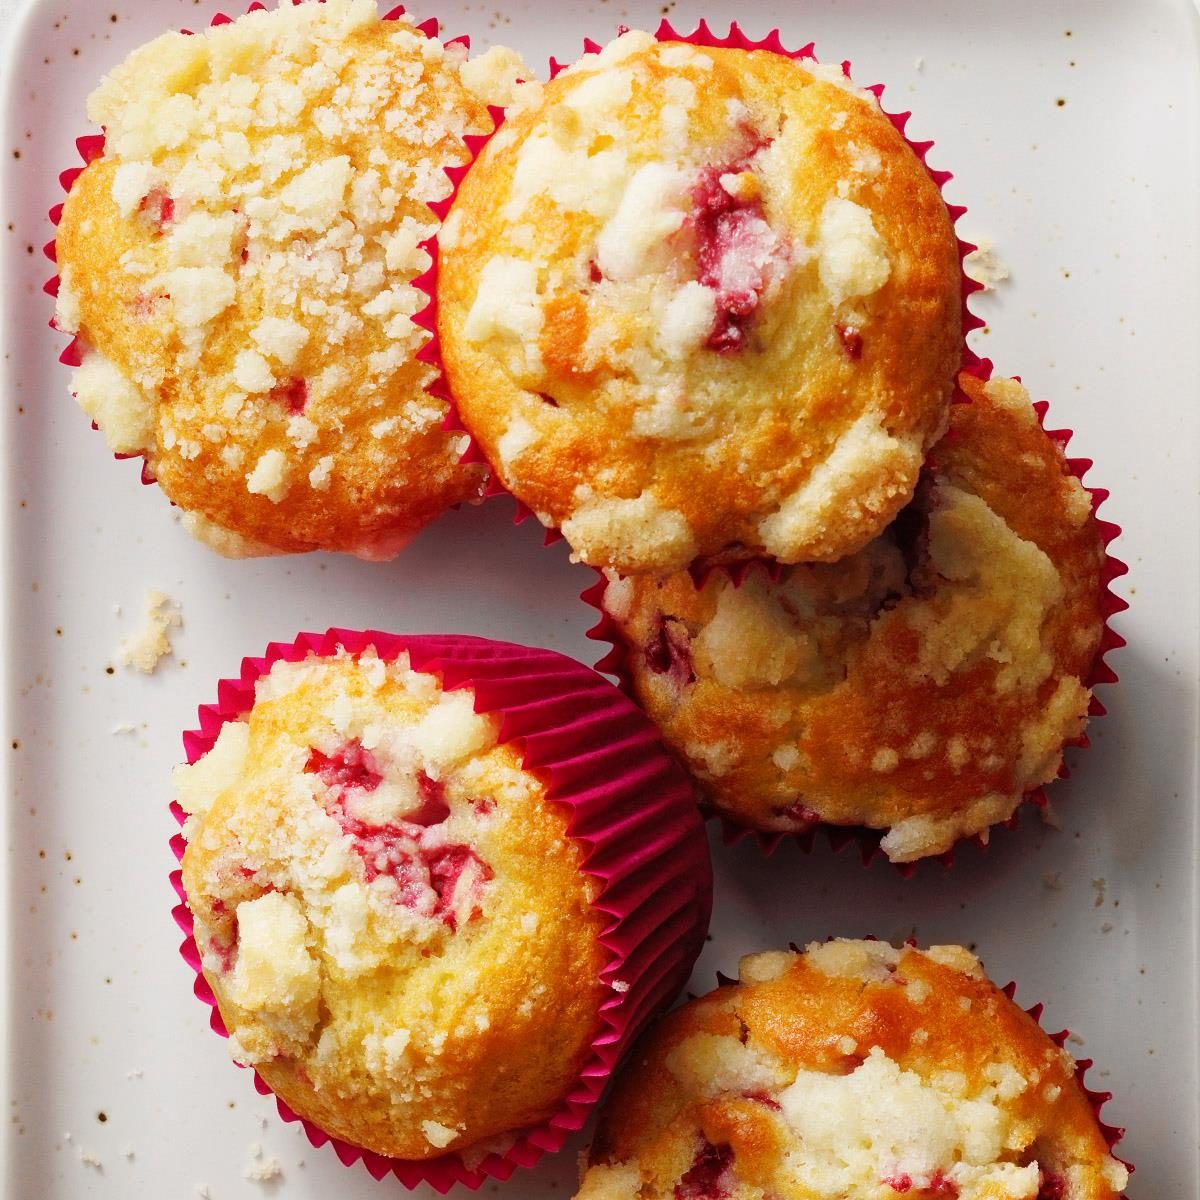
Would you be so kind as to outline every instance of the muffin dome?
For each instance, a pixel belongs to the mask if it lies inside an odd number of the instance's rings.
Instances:
[[[463,418],[506,485],[548,525],[560,527],[579,560],[628,573],[674,570],[698,558],[744,557],[763,552],[788,562],[837,559],[869,542],[910,498],[927,448],[942,431],[962,351],[959,255],[952,224],[936,183],[870,94],[854,87],[840,72],[768,51],[694,47],[631,31],[542,86],[519,89],[514,107],[464,179],[442,232],[438,327],[448,380]]]
[[[839,563],[795,566],[775,580],[756,567],[737,586],[726,572],[713,572],[700,588],[686,571],[663,580],[611,578],[601,602],[619,629],[634,693],[699,780],[711,803],[737,823],[768,831],[802,831],[819,822],[883,830],[882,849],[896,862],[931,855],[1010,816],[1027,793],[1057,776],[1064,746],[1082,735],[1091,700],[1089,681],[1103,631],[1103,539],[1087,493],[1041,427],[1024,388],[1009,379],[985,383],[964,374],[961,382],[972,403],[953,406],[949,433],[935,448],[915,499],[883,535]]]
[[[465,49],[428,38],[404,20],[380,20],[373,0],[330,0],[255,12],[194,37],[169,33],[138,50],[107,78],[89,100],[88,115],[107,132],[104,153],[76,179],[65,204],[55,246],[60,275],[57,327],[78,335],[82,359],[71,388],[117,453],[140,456],[194,533],[223,553],[238,555],[327,549],[386,559],[446,507],[480,494],[480,468],[461,466],[462,436],[442,429],[447,406],[424,391],[434,372],[414,357],[430,337],[410,320],[428,301],[412,281],[430,264],[419,244],[438,229],[427,205],[449,194],[444,168],[467,161],[463,135],[492,128],[483,99],[503,98],[491,71],[464,67]]]
[[[1114,1157],[1070,1056],[984,976],[975,957],[958,946],[895,949],[879,942],[833,941],[796,953],[765,953],[742,959],[739,983],[713,992],[672,1013],[644,1038],[606,1103],[577,1200],[822,1200],[951,1197],[970,1200],[1116,1200],[1129,1174]]]
[[[364,652],[277,662],[258,679],[253,706],[240,720],[227,721],[208,754],[176,773],[177,797],[188,816],[182,878],[202,963],[235,1051],[295,1112],[340,1139],[390,1157],[422,1161],[544,1120],[558,1109],[587,1060],[613,989],[600,979],[611,957],[599,940],[613,918],[592,907],[600,885],[581,869],[583,850],[568,834],[568,811],[547,801],[545,784],[511,745],[498,743],[499,718],[475,713],[471,688],[444,691],[437,676],[412,670],[406,653],[386,662],[369,647]]]

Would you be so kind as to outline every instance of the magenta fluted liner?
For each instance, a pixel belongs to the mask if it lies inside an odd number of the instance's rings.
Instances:
[[[583,848],[583,870],[600,884],[594,907],[611,918],[599,940],[609,955],[601,980],[618,986],[600,1008],[601,1026],[579,1079],[552,1118],[534,1128],[516,1132],[513,1147],[468,1166],[460,1152],[420,1162],[390,1159],[333,1138],[277,1101],[283,1120],[300,1121],[314,1147],[330,1141],[343,1164],[360,1161],[377,1180],[391,1173],[408,1188],[425,1182],[443,1193],[455,1184],[477,1189],[487,1178],[507,1179],[517,1167],[531,1166],[582,1127],[616,1065],[646,1022],[670,1003],[682,988],[705,941],[712,904],[712,875],[707,842],[690,781],[664,749],[657,729],[621,692],[589,668],[555,652],[456,635],[413,636],[332,629],[325,634],[303,633],[290,643],[272,643],[262,657],[244,659],[238,678],[219,681],[216,703],[199,708],[199,727],[182,736],[187,759],[192,764],[212,748],[222,725],[243,715],[253,706],[256,681],[278,661],[331,656],[341,648],[356,655],[369,646],[387,661],[406,651],[414,669],[439,676],[445,689],[473,688],[476,711],[500,717],[499,741],[517,746],[526,768],[538,771],[547,785],[547,799],[567,809],[569,836]],[[172,913],[186,937],[179,951],[196,973],[195,994],[212,1008],[210,1023],[219,1034],[227,1034],[203,973],[179,869],[170,878],[180,902]],[[171,847],[180,861],[187,843],[177,834]],[[264,1095],[270,1090],[256,1073],[255,1086]],[[184,812],[175,804],[171,809],[182,825]]]

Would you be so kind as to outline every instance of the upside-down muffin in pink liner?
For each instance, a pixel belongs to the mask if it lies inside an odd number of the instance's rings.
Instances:
[[[632,31],[541,84],[517,88],[513,106],[461,181],[439,239],[438,330],[447,381],[461,417],[505,485],[547,525],[561,530],[578,560],[628,573],[673,571],[693,562],[767,554],[787,562],[837,559],[870,541],[910,498],[927,449],[942,431],[964,349],[959,245],[937,181],[871,92],[859,89],[837,68],[771,48],[691,44]]]
[[[702,944],[712,895],[707,846],[688,782],[642,713],[596,673],[558,654],[476,639],[333,632],[272,648],[264,660],[247,660],[240,681],[225,683],[175,778],[182,831],[179,919],[190,935],[183,948],[238,1062],[250,1066],[317,1142],[335,1138],[344,1160],[362,1157],[377,1177],[392,1169],[405,1183],[474,1184],[530,1163],[579,1128],[620,1054],[645,1021],[679,991]]]
[[[75,366],[71,390],[120,457],[138,456],[199,538],[229,556],[334,549],[370,559],[388,558],[446,507],[481,495],[483,468],[460,463],[467,437],[444,428],[447,405],[426,391],[436,371],[417,357],[430,338],[412,319],[429,301],[415,282],[431,263],[423,244],[439,227],[428,206],[451,191],[445,169],[470,158],[464,137],[492,129],[486,102],[505,98],[512,52],[496,51],[468,64],[465,44],[440,42],[397,14],[381,20],[374,0],[327,0],[253,11],[194,36],[170,32],[136,51],[101,83],[88,101],[88,115],[105,133],[82,146],[89,165],[63,176],[69,190],[51,251],[58,264],[56,327],[76,337],[64,360]]]
[[[895,949],[882,942],[838,940],[809,946],[805,952],[768,952],[742,958],[739,981],[680,1007],[649,1032],[635,1049],[606,1102],[576,1200],[927,1200],[1117,1200],[1130,1172],[1111,1152],[1122,1131],[1103,1125],[1099,1109],[1109,1096],[1086,1090],[1083,1070],[1061,1046],[1066,1034],[1050,1037],[1037,1023],[1040,1006],[1025,1012],[985,977],[976,957],[958,945]]]
[[[934,855],[1011,817],[1025,796],[1059,775],[1064,747],[1079,742],[1093,704],[1091,685],[1105,677],[1098,655],[1121,640],[1106,633],[1105,617],[1124,607],[1105,587],[1123,568],[1104,549],[1117,530],[1096,519],[1093,501],[1055,440],[1043,430],[1025,389],[1013,379],[986,381],[964,373],[961,383],[972,403],[952,406],[949,432],[936,447],[912,502],[880,537],[835,564],[804,564],[773,574],[758,566],[743,573],[711,571],[700,585],[687,570],[662,579],[610,577],[597,596],[606,618],[600,630],[618,643],[612,662],[700,783],[707,800],[734,824],[773,833],[804,832],[821,823],[879,831],[883,851],[896,863]]]

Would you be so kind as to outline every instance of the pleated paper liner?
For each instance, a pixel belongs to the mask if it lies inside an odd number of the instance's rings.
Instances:
[[[105,136],[102,132],[76,138],[76,149],[82,165],[71,167],[60,174],[59,181],[65,197],[85,167],[105,153]],[[445,398],[445,387],[441,384],[440,361],[435,348],[428,342],[416,355],[417,360],[434,367],[439,375],[426,386],[425,391],[442,403]],[[443,427],[454,431],[467,442],[460,456],[460,464],[486,464],[467,431],[454,418],[451,411]],[[411,283],[429,296],[430,281],[436,279],[436,235],[420,245],[431,257],[432,266]],[[69,335],[72,339],[59,358],[60,362],[72,368],[80,366],[88,346],[79,335]],[[142,453],[114,453],[116,460],[141,459],[141,484],[148,486],[158,482]],[[439,36],[440,22],[435,16],[414,24],[415,29],[431,39]],[[56,273],[44,284],[43,291],[52,298],[57,298],[62,281]],[[473,161],[484,138],[466,134],[463,140]],[[406,15],[406,8],[402,4],[386,12],[381,19],[385,21],[397,21]],[[443,41],[445,46],[460,45],[470,51],[470,35],[459,35]],[[64,205],[61,201],[49,211],[49,218],[55,229],[60,225]],[[213,28],[233,23],[234,18],[224,13],[217,13],[208,24]],[[446,201],[428,205],[439,224],[450,202]],[[56,241],[52,240],[42,248],[46,258],[57,264]],[[411,319],[426,331],[430,328],[424,310]],[[247,14],[267,10],[267,5],[258,0],[247,7]],[[446,173],[453,180],[461,175],[463,169],[447,168]],[[489,111],[495,120],[502,110],[490,107]],[[59,331],[53,315],[49,322],[51,328]],[[180,33],[191,35],[193,30],[181,28]],[[293,5],[312,0],[290,0]],[[281,6],[289,1],[279,0]]]
[[[1049,406],[1045,400],[1033,403],[1040,427],[1060,450],[1069,473],[1080,481],[1088,493],[1106,553],[1100,576],[1101,590],[1100,611],[1104,623],[1100,643],[1084,683],[1092,692],[1088,713],[1089,719],[1103,716],[1107,710],[1095,693],[1096,686],[1115,684],[1119,677],[1106,660],[1109,653],[1126,645],[1125,639],[1110,626],[1111,619],[1130,605],[1112,590],[1114,581],[1127,573],[1128,567],[1108,550],[1121,531],[1120,526],[1099,516],[1099,507],[1110,497],[1107,489],[1089,486],[1083,479],[1093,464],[1091,459],[1070,456],[1067,451],[1073,430],[1046,428]],[[731,815],[702,799],[701,807],[707,818],[720,820],[723,843],[731,845],[753,836],[763,853],[771,856],[783,840],[795,842],[807,853],[812,850],[818,830],[824,834],[835,853],[856,844],[865,866],[883,855],[879,847],[884,831],[857,826],[838,826],[822,823],[797,833],[759,830],[739,823]],[[633,698],[635,694],[627,664],[632,648],[627,645],[616,622],[603,608],[602,599],[608,581],[597,571],[598,578],[581,595],[581,599],[598,613],[598,620],[587,636],[610,647],[596,664],[596,669],[617,679],[622,689]],[[740,587],[750,570],[763,571],[776,582],[786,568],[766,559],[734,564],[705,566],[691,571],[698,590],[713,571],[725,572],[735,587]],[[1022,803],[1045,812],[1048,804],[1043,786],[1026,793]],[[992,377],[993,363],[980,359],[973,373],[986,380]],[[954,864],[955,846],[932,859],[947,869]],[[1091,742],[1086,731],[1065,745],[1066,749],[1086,748]],[[893,864],[903,877],[911,877],[921,861]],[[1008,819],[991,828],[1015,829],[1019,822],[1020,807]],[[989,843],[990,830],[966,839],[985,849]],[[1065,762],[1059,767],[1058,778],[1067,778],[1071,773]]]
[[[653,34],[660,41],[685,42],[696,46],[768,51],[798,61],[818,62],[813,41],[796,50],[787,50],[777,27],[757,42],[747,36],[736,21],[731,23],[728,34],[721,38],[703,19],[691,34],[678,32],[665,17]],[[433,336],[420,357],[439,371],[439,377],[433,393],[450,406],[446,428],[471,435],[461,419],[444,373],[437,330],[437,298],[438,254],[436,244],[425,244],[434,261],[429,271],[414,283],[429,295],[430,305],[412,319]],[[960,369],[974,374],[980,370],[980,360],[967,343],[967,335],[985,323],[970,310],[969,299],[984,286],[968,277],[963,262],[978,247],[956,235],[960,264],[962,356]],[[893,113],[883,107],[884,84],[875,84],[863,89],[874,95],[881,110],[914,153],[941,192],[953,176],[951,172],[931,167],[927,159],[934,141],[913,141],[905,131],[911,115],[908,111]],[[447,200],[431,206],[440,220],[444,220],[457,196],[460,183],[505,120],[505,109],[490,108],[495,125],[491,134],[466,139],[473,156],[467,165],[446,170],[455,190]],[[515,504],[513,524],[520,524],[536,514],[504,485],[494,465],[490,463],[486,497],[511,495]],[[464,462],[487,462],[486,456],[473,438]],[[952,222],[956,226],[967,210],[964,205],[945,203]],[[551,57],[548,78],[553,79],[571,64]],[[545,545],[553,544],[563,536],[556,527],[546,528]],[[597,53],[604,47],[588,37],[583,40],[584,53]],[[967,399],[956,383],[952,403],[964,403]],[[845,60],[840,64],[844,75],[850,78],[851,63]],[[620,25],[619,34],[628,28]]]
[[[488,1178],[501,1179],[555,1151],[583,1125],[621,1056],[647,1021],[676,997],[703,945],[712,908],[712,873],[706,837],[688,778],[663,748],[656,728],[619,690],[588,668],[555,652],[461,636],[412,636],[334,629],[299,635],[293,643],[271,643],[263,657],[244,659],[239,677],[219,682],[216,703],[199,709],[199,727],[183,736],[188,763],[194,763],[211,749],[223,724],[237,719],[254,705],[255,683],[277,662],[333,655],[340,648],[357,655],[370,645],[387,661],[406,651],[414,669],[439,675],[445,690],[472,687],[477,711],[501,717],[499,741],[515,743],[526,766],[546,780],[548,800],[567,809],[569,834],[584,850],[583,870],[601,885],[595,908],[612,919],[600,939],[610,958],[600,977],[606,983],[622,983],[600,1009],[601,1027],[577,1081],[553,1117],[535,1128],[513,1131],[512,1147],[472,1162],[469,1149],[421,1162],[391,1159],[332,1137],[278,1101],[282,1119],[300,1122],[314,1147],[330,1142],[343,1164],[359,1162],[378,1180],[391,1173],[408,1188],[425,1182],[441,1193],[456,1184],[476,1189]],[[180,902],[172,913],[186,936],[180,953],[196,973],[195,994],[212,1008],[211,1028],[227,1037],[211,988],[203,974],[179,869],[170,878]],[[181,861],[186,843],[180,834],[170,844]],[[255,1085],[263,1095],[270,1090],[256,1073]],[[182,825],[185,815],[175,803],[171,810]]]

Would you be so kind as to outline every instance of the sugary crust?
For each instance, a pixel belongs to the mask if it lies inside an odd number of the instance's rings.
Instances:
[[[495,720],[474,715],[470,691],[442,692],[436,678],[410,671],[404,657],[386,665],[370,654],[278,664],[258,684],[256,704],[244,720],[226,725],[210,754],[176,773],[177,795],[189,817],[183,879],[208,980],[240,1061],[251,1063],[289,1107],[334,1136],[385,1155],[412,1160],[429,1158],[543,1120],[561,1103],[591,1050],[606,992],[598,978],[606,957],[598,938],[607,920],[591,907],[597,885],[580,871],[581,850],[567,835],[565,813],[546,802],[543,784],[510,745],[497,745]]]
[[[58,326],[80,336],[85,355],[72,389],[118,453],[142,454],[168,497],[222,536],[208,543],[228,552],[336,550],[384,558],[446,507],[480,495],[481,468],[460,466],[463,437],[442,429],[447,407],[424,392],[433,370],[414,358],[429,336],[410,321],[427,300],[411,283],[430,263],[417,244],[438,229],[427,205],[450,191],[443,170],[468,158],[462,135],[491,128],[484,101],[460,82],[461,47],[444,47],[403,21],[381,21],[373,0],[332,0],[256,13],[193,37],[169,33],[137,51],[104,81],[89,102],[89,115],[106,129],[106,153],[83,171],[67,198],[56,242],[61,284]]]
[[[958,946],[895,949],[882,943],[838,941],[810,946],[804,954],[774,953],[743,959],[740,984],[722,988],[673,1012],[646,1036],[619,1077],[601,1116],[579,1200],[760,1200],[820,1200],[846,1196],[890,1200],[898,1194],[984,1200],[1055,1197],[1059,1200],[1115,1200],[1128,1176],[1112,1155],[1070,1057],[983,975],[972,955]],[[827,1126],[813,1101],[837,1110]]]
[[[869,541],[910,497],[925,450],[941,432],[961,352],[959,263],[953,228],[937,187],[874,100],[826,70],[765,51],[697,49],[632,32],[519,102],[463,181],[442,239],[438,324],[447,373],[463,417],[509,488],[546,522],[560,527],[579,559],[628,572],[677,569],[695,558],[770,553],[786,561],[833,560]]]
[[[1026,793],[1057,776],[1063,746],[1082,733],[1091,697],[1086,682],[1102,636],[1103,540],[1087,494],[1038,424],[1025,390],[1012,381],[980,382],[964,374],[962,383],[973,403],[953,407],[949,434],[936,446],[916,501],[884,536],[840,564],[795,567],[777,584],[756,568],[737,589],[724,572],[714,572],[699,591],[686,572],[661,581],[630,579],[610,583],[603,603],[622,629],[637,697],[701,781],[712,802],[740,823],[766,830],[798,830],[820,821],[886,830],[882,848],[897,862],[942,852],[956,840],[1009,817]]]

